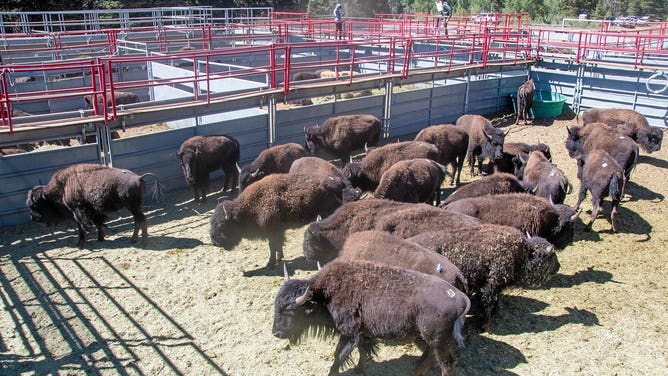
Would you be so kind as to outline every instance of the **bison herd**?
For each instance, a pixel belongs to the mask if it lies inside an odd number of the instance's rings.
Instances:
[[[630,110],[590,109],[582,115],[583,124],[568,128],[565,146],[577,165],[580,187],[575,209],[563,203],[573,184],[551,159],[550,148],[545,144],[504,143],[505,133],[482,116],[466,114],[452,124],[431,126],[418,133],[414,140],[378,145],[382,122],[372,115],[350,115],[331,118],[322,125],[305,128],[305,147],[292,143],[270,147],[243,168],[238,167],[240,144],[231,136],[197,136],[185,141],[176,153],[187,183],[193,188],[195,201],[205,201],[209,190],[209,173],[221,169],[225,174],[224,190],[239,191],[235,199],[219,201],[210,219],[210,237],[213,245],[232,250],[244,237],[269,240],[268,268],[281,266],[286,229],[304,226],[303,255],[318,271],[309,279],[291,279],[283,263],[285,282],[275,298],[272,334],[296,343],[302,335],[315,332],[339,337],[330,374],[337,374],[356,348],[359,354],[357,369],[363,371],[380,341],[402,343],[420,339],[425,349],[414,373],[424,376],[436,363],[444,376],[455,367],[455,346],[463,346],[462,328],[468,314],[482,331],[489,330],[501,291],[508,286],[540,287],[560,269],[557,251],[570,245],[585,193],[591,191],[593,208],[589,228],[599,212],[602,198],[609,196],[612,201],[612,230],[617,231],[615,214],[638,157],[638,145],[648,152],[660,150],[662,131],[649,125],[642,115]],[[133,242],[142,229],[142,246],[147,242],[147,222],[141,210],[145,178],[129,171],[87,164],[73,166],[57,172],[46,186],[33,187],[25,200],[34,221],[52,225],[73,217],[79,229],[79,247],[85,247],[85,233],[90,223],[96,226],[101,241],[106,213],[126,207],[134,216]],[[459,187],[464,155],[468,158],[471,176],[482,176]],[[440,203],[442,182],[448,173],[456,190]],[[353,162],[352,154],[364,147],[365,157]],[[337,157],[338,163],[321,157]]]

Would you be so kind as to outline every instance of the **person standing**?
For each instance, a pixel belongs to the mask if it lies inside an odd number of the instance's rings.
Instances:
[[[342,17],[345,15],[341,8],[341,4],[337,3],[336,5],[333,13],[336,27],[335,32],[335,38],[341,40],[343,39],[343,26]]]
[[[447,24],[452,14],[452,8],[450,4],[445,0],[437,0],[435,2],[438,15],[436,16],[435,23],[435,28],[434,32],[439,34],[439,28],[441,20],[443,20],[443,26],[445,31],[445,35],[448,35],[448,31]]]

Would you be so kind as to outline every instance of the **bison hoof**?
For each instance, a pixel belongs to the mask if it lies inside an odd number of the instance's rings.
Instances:
[[[139,240],[135,237],[131,237],[130,240],[131,243],[135,243]]]

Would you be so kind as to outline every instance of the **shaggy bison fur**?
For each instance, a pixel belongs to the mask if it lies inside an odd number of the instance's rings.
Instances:
[[[396,163],[386,171],[382,175],[378,186],[373,194],[375,198],[387,199],[406,202],[433,204],[436,200],[436,205],[440,205],[440,187],[445,176],[446,172],[446,167],[432,160],[423,158],[417,158],[408,160],[400,161]]]
[[[225,172],[225,179],[223,191],[235,188],[238,184],[238,163],[240,156],[240,146],[238,141],[231,136],[195,136],[188,139],[182,143],[177,153],[178,158],[186,181],[193,189],[194,193],[194,201],[205,200],[208,192],[210,183],[209,174],[213,171],[221,169]]]
[[[442,375],[449,375],[455,364],[453,349],[456,342],[463,347],[463,338],[461,332],[470,304],[468,297],[448,283],[437,277],[409,270],[368,263],[357,263],[338,261],[329,264],[308,280],[287,279],[275,298],[273,332],[276,337],[288,339],[294,343],[303,335],[313,331],[322,335],[339,335],[332,366],[329,371],[329,375],[338,375],[340,367],[348,361],[352,351],[357,348],[360,354],[358,371],[364,371],[366,363],[375,352],[375,340],[386,340],[392,343],[409,343],[419,338],[427,345],[414,374],[421,376],[427,375],[434,363],[440,365]]]
[[[84,248],[86,231],[91,222],[96,226],[99,242],[104,240],[104,224],[108,213],[117,211],[125,207],[132,213],[134,221],[134,231],[131,239],[133,243],[137,241],[139,228],[142,230],[142,246],[146,246],[148,237],[146,218],[141,209],[145,188],[144,178],[150,174],[139,176],[128,170],[113,168],[95,164],[78,164],[57,171],[46,186],[36,186],[27,193],[26,203],[33,221],[49,226],[58,224],[67,219],[72,218],[76,221],[79,232],[79,248]]]
[[[306,148],[312,153],[319,153],[323,151],[329,152],[341,160],[341,164],[344,165],[350,161],[352,151],[368,146],[376,146],[379,140],[381,129],[381,121],[376,117],[372,115],[344,115],[327,119],[322,126],[315,125],[305,129],[305,140]]]
[[[582,114],[582,120],[584,125],[589,123],[600,122],[616,128],[619,133],[633,139],[644,151],[649,153],[660,150],[664,131],[658,127],[650,126],[645,116],[638,112],[630,109],[612,109],[592,108],[585,110]]]
[[[471,182],[459,188],[448,196],[442,204],[445,205],[458,200],[471,197],[476,197],[488,195],[494,195],[512,193],[517,193],[526,192],[520,181],[513,175],[505,173],[495,173]]]
[[[545,238],[559,249],[562,249],[572,241],[574,234],[574,222],[580,213],[563,204],[552,204],[544,198],[525,193],[508,194],[467,198],[452,202],[445,206],[446,210],[454,211],[478,218],[486,223],[498,224],[513,227],[532,236],[537,236]]]
[[[468,292],[467,281],[458,268],[451,263],[446,257],[414,243],[403,240],[386,232],[378,231],[363,231],[349,235],[336,260],[365,261],[395,267],[403,268],[437,276],[464,292]]]
[[[474,168],[476,160],[478,161],[478,175],[482,175],[482,164],[485,159],[495,160],[502,157],[503,146],[506,133],[499,129],[494,128],[489,120],[479,115],[473,115],[467,114],[458,118],[456,125],[466,131],[469,135],[467,153],[467,157],[470,167],[470,174],[474,177]]]
[[[497,172],[502,172],[514,174],[520,179],[522,179],[521,164],[519,158],[521,154],[529,154],[533,151],[540,151],[548,160],[552,160],[549,146],[543,143],[536,144],[516,143],[504,143],[502,156],[491,163],[488,173]]]
[[[131,92],[115,91],[113,97],[110,92],[106,92],[106,106],[119,105],[130,104],[139,102],[139,96],[135,93]],[[99,105],[103,104],[104,99],[102,94],[92,95],[93,94],[84,96],[84,101],[87,109],[93,109],[94,98],[96,95],[98,104]]]
[[[340,179],[316,175],[301,175],[273,174],[249,186],[234,199],[220,202],[216,207],[210,221],[210,236],[213,244],[229,250],[236,246],[243,238],[265,238],[269,240],[270,256],[267,266],[271,266],[282,260],[283,256],[282,246],[285,240],[285,229],[302,226],[320,216],[328,216],[342,204],[345,186]]]
[[[258,181],[267,175],[281,173],[288,173],[293,162],[300,158],[308,155],[308,153],[301,145],[294,143],[286,143],[288,144],[277,145],[269,148],[262,151],[254,161],[249,164],[244,166],[239,173],[239,184],[240,190],[244,190],[248,186],[254,182]]]
[[[448,165],[452,166],[452,173],[450,185],[456,184],[458,186],[460,183],[460,177],[468,147],[468,133],[462,129],[457,127],[452,124],[445,124],[427,127],[423,129],[416,135],[415,140],[420,141],[428,142],[435,145],[439,151],[439,155],[438,162],[446,166]]]
[[[528,119],[530,118],[529,113],[533,105],[533,101],[534,97],[535,87],[533,79],[529,79],[521,85],[519,87],[517,91],[517,116],[515,124],[519,124],[521,118],[523,119],[524,125],[528,124]]]
[[[528,155],[521,154],[520,159],[523,173],[522,184],[527,191],[541,197],[545,197],[553,203],[562,204],[566,196],[572,189],[572,187],[563,171],[550,161],[539,151],[535,151]]]
[[[357,188],[352,187],[350,183],[343,175],[340,169],[331,163],[319,157],[303,157],[294,161],[289,170],[288,174],[313,174],[341,179],[347,188],[343,190],[343,202],[350,202],[358,200],[363,192]]]
[[[581,184],[575,209],[578,210],[585,196],[588,189],[592,195],[592,207],[591,218],[586,228],[590,229],[599,212],[601,204],[603,198],[609,196],[612,202],[611,215],[611,221],[612,231],[616,232],[615,218],[623,195],[624,185],[624,179],[623,170],[615,160],[606,152],[602,150],[594,150],[587,155],[586,159],[578,158],[578,176]]]
[[[439,156],[439,152],[435,145],[426,142],[418,141],[405,141],[403,142],[393,143],[372,149],[361,162],[354,162],[350,163],[343,168],[344,176],[350,180],[354,187],[358,187],[366,191],[372,191],[376,189],[384,172],[394,165],[397,162],[410,159],[419,158],[425,158],[437,161]]]
[[[512,285],[521,285],[534,288],[539,286],[552,277],[558,270],[560,266],[553,246],[545,239],[536,237],[526,240],[518,230],[509,227],[490,224],[482,224],[463,228],[450,229],[434,232],[426,232],[407,239],[428,249],[444,255],[464,274],[469,286],[469,293],[482,325],[483,330],[488,331],[490,319],[498,304],[498,296],[504,287]]]

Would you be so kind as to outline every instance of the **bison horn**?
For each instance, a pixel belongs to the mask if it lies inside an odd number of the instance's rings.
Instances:
[[[230,217],[224,205],[222,205],[223,213],[224,211],[224,216],[225,220],[229,220],[230,218]]]
[[[570,218],[571,221],[575,221],[578,217],[580,214],[582,210],[583,209],[578,209]]]
[[[285,263],[283,263],[284,274],[284,278],[285,282],[289,281],[290,279],[287,269],[287,267]]]
[[[307,286],[307,287],[303,295],[300,296],[295,299],[295,303],[300,306],[304,304],[308,299],[309,298],[310,286]]]
[[[238,173],[239,172],[240,174],[241,170],[241,169],[238,163],[235,163],[235,165]]]
[[[322,268],[318,260],[317,263],[317,268],[319,272]]]
[[[525,231],[525,232],[527,239],[531,239],[532,238],[529,232],[527,231]]]
[[[260,170],[258,169],[257,169],[249,175],[253,178],[255,178],[257,176]]]
[[[316,222],[318,222],[322,221],[322,216],[321,218],[320,214],[318,214],[316,220]]]
[[[368,143],[365,142],[364,147],[365,153],[368,153]]]

